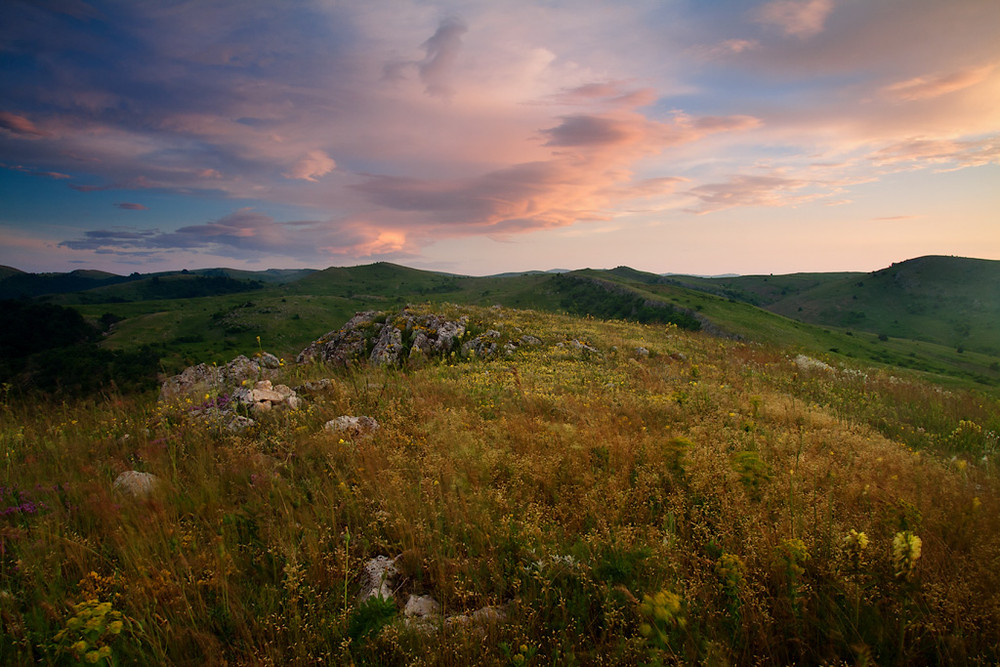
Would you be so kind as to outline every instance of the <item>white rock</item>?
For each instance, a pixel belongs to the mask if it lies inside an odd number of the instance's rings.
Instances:
[[[379,597],[385,600],[393,600],[393,591],[396,577],[400,572],[395,566],[396,559],[383,556],[379,556],[370,560],[364,565],[365,578],[358,600],[362,602],[372,597]]]
[[[113,484],[113,488],[137,498],[143,498],[151,494],[159,484],[158,478],[153,474],[130,470],[122,473],[116,478]]]
[[[409,597],[404,609],[404,615],[408,617],[418,617],[439,616],[441,613],[441,606],[433,597],[428,595],[422,596],[416,596],[411,594]]]
[[[331,432],[338,432],[358,436],[369,434],[379,429],[381,425],[374,419],[367,416],[356,416],[342,415],[333,420],[328,421],[324,426],[324,430]]]

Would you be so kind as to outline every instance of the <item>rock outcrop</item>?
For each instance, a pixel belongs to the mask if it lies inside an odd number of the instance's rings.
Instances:
[[[513,354],[521,345],[532,346],[542,345],[541,340],[533,336],[523,336],[519,339],[506,341],[500,331],[492,329],[474,336],[469,332],[467,316],[455,320],[439,314],[418,315],[405,310],[397,313],[367,311],[358,313],[340,329],[328,333],[311,344],[298,355],[297,363],[317,361],[344,367],[359,360],[381,366],[400,366],[415,358],[441,358],[453,353],[466,357],[488,358]]]
[[[270,375],[272,371],[280,366],[280,360],[268,353],[262,353],[255,361],[241,354],[223,366],[212,365],[203,363],[186,368],[180,373],[165,380],[161,386],[159,400],[167,402],[213,394],[223,393],[241,385],[246,381],[263,379]]]

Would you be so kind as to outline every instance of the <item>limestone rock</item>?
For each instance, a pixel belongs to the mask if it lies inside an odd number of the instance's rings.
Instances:
[[[451,320],[441,314],[416,315],[405,309],[397,313],[367,311],[358,313],[339,330],[330,332],[307,347],[296,357],[300,363],[315,361],[340,365],[347,365],[355,361],[366,360],[373,365],[392,366],[402,365],[411,359],[443,357],[461,347],[461,341],[467,334],[467,317]],[[493,342],[489,354],[497,354],[495,339],[485,343],[486,348]],[[484,346],[480,341],[471,343],[464,352]],[[478,356],[483,356],[484,349],[475,349]],[[487,339],[493,335],[484,335]]]
[[[272,369],[278,369],[281,365],[281,361],[276,355],[266,352],[256,354],[258,363],[265,368]]]
[[[329,333],[317,340],[301,351],[297,357],[297,362],[301,364],[317,361],[343,366],[347,366],[350,362],[363,356],[366,349],[366,334],[373,330],[375,320],[378,315],[377,311],[365,311],[357,313],[340,329]]]
[[[247,417],[240,415],[232,415],[232,416],[225,425],[226,430],[235,433],[242,433],[255,425],[255,421]]]
[[[246,381],[257,380],[271,372],[270,369],[255,361],[241,355],[222,366],[210,365],[204,363],[189,367],[180,373],[165,380],[161,386],[159,401],[166,402],[195,397],[201,398],[206,394],[221,394],[241,385]]]
[[[364,567],[364,578],[358,600],[362,602],[373,597],[379,597],[385,600],[392,600],[396,581],[399,571],[395,565],[396,559],[383,556],[378,556],[369,560]]]
[[[461,349],[463,356],[473,356],[482,358],[495,356],[498,349],[498,341],[501,336],[500,332],[492,329],[471,339],[464,343]]]
[[[803,354],[799,354],[794,358],[794,363],[797,368],[802,371],[814,371],[833,372],[836,370],[833,367],[819,360],[807,356]]]
[[[324,430],[331,432],[340,433],[352,436],[363,436],[372,433],[380,428],[380,424],[374,418],[367,416],[356,416],[342,415],[333,420],[328,421],[324,426]]]
[[[132,470],[120,473],[113,483],[113,488],[136,498],[144,498],[150,495],[156,488],[159,484],[159,479],[153,474]]]
[[[300,401],[294,390],[283,384],[275,385],[269,380],[261,380],[254,384],[253,388],[241,387],[234,391],[232,395],[232,401],[239,405],[246,406],[256,413],[268,412],[272,409],[286,407],[290,409],[297,409],[300,405]]]
[[[587,344],[576,339],[573,339],[569,341],[557,343],[555,347],[588,353],[598,353],[597,349]]]
[[[321,378],[323,379],[308,381],[301,385],[294,387],[294,390],[298,396],[317,396],[334,392],[337,387],[334,381],[328,378]]]

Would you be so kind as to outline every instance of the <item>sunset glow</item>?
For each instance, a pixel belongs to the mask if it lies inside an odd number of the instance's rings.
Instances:
[[[1000,3],[978,0],[774,0],[755,2],[636,1],[368,2],[127,2],[71,0],[7,1],[0,10],[0,263],[30,271],[100,269],[123,273],[220,266],[257,269],[362,264],[380,260],[471,275],[535,269],[629,266],[646,271],[709,274],[876,269],[915,256],[939,253],[1000,260]]]

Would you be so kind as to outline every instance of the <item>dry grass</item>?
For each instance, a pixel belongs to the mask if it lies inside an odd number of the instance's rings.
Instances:
[[[1000,658],[1000,506],[996,472],[1000,407],[995,400],[877,374],[801,372],[779,351],[656,327],[494,309],[469,311],[477,323],[513,338],[529,332],[546,343],[503,360],[449,360],[403,370],[295,368],[297,378],[333,376],[334,391],[297,412],[273,416],[244,436],[212,430],[143,398],[114,397],[80,405],[4,406],[0,434],[4,489],[0,505],[0,663],[71,663],[109,645],[107,663],[244,664],[423,664],[896,663],[991,663]],[[378,554],[398,556],[405,575],[397,595],[433,594],[448,614],[507,604],[509,622],[483,630],[452,628],[427,636],[394,622],[366,635],[355,594],[361,563]],[[97,633],[83,651],[55,638],[72,624],[75,604],[91,599],[107,602],[126,619],[121,633]],[[136,502],[111,491],[114,476],[126,469],[151,471],[166,482],[152,498]],[[341,414],[368,414],[383,426],[371,437],[344,440],[321,429],[324,422]],[[895,576],[891,542],[904,529],[920,537],[923,549],[911,576]],[[853,557],[843,541],[851,530],[865,533],[869,545]],[[598,354],[557,343],[573,340],[589,343]]]

